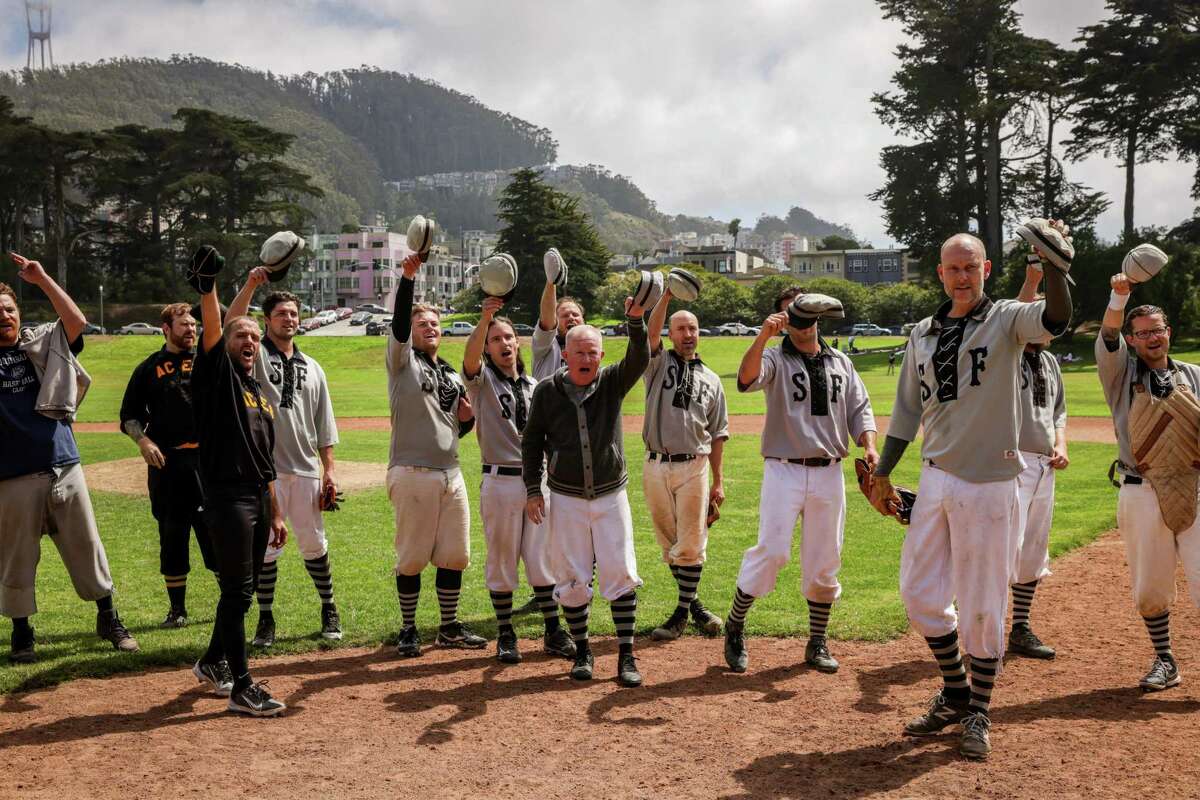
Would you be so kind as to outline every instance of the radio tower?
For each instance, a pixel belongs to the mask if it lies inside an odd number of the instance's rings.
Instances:
[[[48,50],[50,59],[50,67],[53,68],[53,54],[51,40],[51,28],[52,10],[50,0],[25,0],[28,32],[27,70],[33,70],[35,58],[35,47],[40,53],[40,68],[45,70]]]

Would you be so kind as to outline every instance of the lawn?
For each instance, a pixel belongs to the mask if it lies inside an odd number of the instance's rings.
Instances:
[[[26,666],[0,666],[0,692],[10,692],[84,676],[98,676],[157,665],[176,666],[191,663],[208,639],[216,595],[213,579],[198,568],[192,575],[188,602],[194,623],[185,629],[162,631],[155,626],[167,609],[158,566],[157,532],[145,500],[94,490],[93,501],[118,590],[117,603],[124,620],[142,644],[142,653],[119,656],[93,636],[94,607],[77,600],[52,544],[44,539],[38,596],[41,611],[33,620],[38,636],[39,662]],[[335,589],[347,637],[338,646],[377,645],[393,638],[400,622],[392,572],[392,510],[382,488],[351,495],[341,511],[327,516]],[[872,511],[853,486],[852,465],[846,461],[848,502],[842,600],[834,609],[830,634],[836,638],[880,640],[899,635],[907,625],[897,592],[897,569],[904,528]],[[756,541],[761,462],[756,436],[737,436],[726,449],[727,503],[710,539],[708,564],[701,586],[701,596],[720,615],[727,613],[742,552]],[[1112,455],[1110,446],[1078,444],[1072,446],[1072,467],[1060,476],[1052,551],[1057,554],[1086,543],[1114,525],[1115,493],[1101,477]],[[292,544],[281,562],[275,609],[281,635],[275,653],[311,651],[327,645],[317,637],[319,608],[314,589]],[[634,516],[639,569],[646,586],[639,592],[638,629],[643,634],[662,621],[674,606],[675,587],[656,547],[641,493],[639,458],[631,458],[629,494]],[[804,635],[806,619],[799,589],[799,568],[794,562],[782,572],[776,592],[756,603],[749,618],[748,631],[756,635]],[[472,514],[473,560],[465,579],[461,611],[462,618],[490,638],[496,631],[482,576],[485,553],[478,514]],[[387,462],[387,437],[377,432],[346,431],[337,452],[342,460]],[[82,434],[78,437],[85,463],[137,455],[131,443],[120,434]],[[473,436],[466,438],[461,453],[474,513],[478,507],[479,455]],[[426,641],[431,641],[437,616],[431,571],[426,577],[418,619]],[[916,485],[917,457],[913,452],[896,473],[897,484]],[[606,603],[600,602],[592,618],[594,632],[611,634],[613,627]],[[541,626],[530,617],[517,623],[520,636],[535,636]],[[636,434],[626,434],[627,453],[641,453],[641,443]],[[252,631],[256,616],[253,610],[247,620]],[[193,565],[200,562],[193,543]]]

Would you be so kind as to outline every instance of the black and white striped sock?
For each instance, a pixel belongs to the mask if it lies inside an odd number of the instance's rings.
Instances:
[[[443,627],[453,624],[456,620],[462,580],[462,571],[438,568],[435,581],[440,611],[440,623]]]
[[[611,611],[616,631],[620,653],[632,652],[635,625],[637,598],[635,590],[630,592],[616,599],[611,602]]]
[[[328,605],[334,603],[332,576],[327,552],[318,558],[303,561],[312,580],[323,605]]]
[[[969,707],[974,712],[980,712],[987,716],[991,698],[998,669],[999,659],[988,659],[972,656],[970,660],[970,668],[971,678]]]
[[[396,584],[402,617],[402,624],[406,627],[415,625],[415,621],[421,586],[421,576],[419,573],[414,575],[396,575]]]
[[[807,600],[809,616],[809,631],[810,637],[825,637],[827,629],[832,606],[832,603],[823,603]]]
[[[580,653],[588,651],[588,628],[590,605],[573,607],[563,606],[564,616],[573,639]]]
[[[671,565],[670,569],[678,585],[678,592],[677,609],[684,612],[689,610],[692,603],[697,597],[699,583],[702,571],[702,565]]]
[[[954,630],[942,637],[926,637],[927,643],[936,658],[944,682],[943,693],[946,697],[961,700],[966,700],[969,693],[969,685],[959,646],[958,631]]]
[[[260,614],[270,616],[272,612],[275,589],[278,573],[278,562],[263,563],[257,582],[256,591]]]
[[[1028,583],[1012,584],[1012,590],[1013,608],[1012,623],[1014,627],[1018,625],[1028,625],[1031,606],[1033,601],[1035,592],[1039,582],[1033,581]]]
[[[739,625],[744,625],[746,616],[755,598],[743,592],[740,588],[736,588],[732,607],[727,619],[727,623]]]
[[[490,596],[496,615],[498,630],[502,632],[513,630],[512,623],[513,592],[508,592],[490,591]]]
[[[1142,617],[1145,623],[1157,656],[1173,658],[1170,636],[1170,612],[1168,610],[1153,617]]]
[[[187,574],[176,576],[164,576],[165,585],[171,609],[182,610],[186,608],[186,596]]]
[[[546,632],[551,633],[559,629],[558,606],[553,596],[554,584],[549,585],[532,587],[538,606],[543,616]]]

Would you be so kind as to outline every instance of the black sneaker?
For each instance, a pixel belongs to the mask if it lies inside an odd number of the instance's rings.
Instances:
[[[1181,681],[1181,676],[1177,664],[1171,655],[1157,657],[1151,666],[1148,672],[1141,680],[1139,685],[1143,692],[1147,693],[1161,691],[1179,685]]]
[[[986,760],[991,750],[989,734],[990,726],[990,721],[987,715],[981,712],[977,712],[966,715],[962,721],[962,730],[959,751],[964,757],[977,760]]]
[[[688,622],[688,611],[677,607],[669,618],[660,626],[654,629],[651,634],[651,639],[657,641],[669,641],[678,639],[682,634]]]
[[[273,616],[260,614],[257,624],[254,638],[252,639],[251,644],[254,648],[268,649],[274,645],[276,636],[276,631],[275,622]]]
[[[697,598],[690,604],[690,610],[693,622],[702,633],[709,636],[716,636],[721,634],[723,625],[721,618],[707,609]]]
[[[135,652],[140,649],[138,643],[121,622],[116,610],[97,612],[96,634],[102,639],[110,642],[116,650],[124,652]]]
[[[182,628],[188,624],[187,613],[184,609],[171,608],[164,619],[158,627],[164,629]]]
[[[836,673],[840,665],[831,655],[827,645],[826,636],[811,636],[806,646],[805,657],[806,663],[818,671],[829,674]]]
[[[1008,647],[1008,652],[1017,654],[1032,658],[1048,660],[1056,658],[1056,651],[1043,643],[1037,635],[1033,633],[1027,622],[1014,625],[1010,633]]]
[[[25,664],[32,663],[36,660],[35,649],[35,638],[33,628],[29,628],[27,634],[18,632],[14,626],[11,638],[10,661],[15,664]]]
[[[415,657],[421,654],[421,645],[419,633],[415,625],[407,625],[402,628],[398,636],[397,651],[400,656],[409,657]]]
[[[499,633],[497,641],[497,660],[502,663],[509,664],[521,663],[522,658],[519,651],[517,638],[514,631],[510,630],[506,630]]]
[[[279,715],[286,709],[286,705],[278,700],[273,699],[266,689],[267,681],[253,683],[239,692],[231,694],[227,708],[231,711],[257,717],[271,717]]]
[[[229,697],[233,687],[234,680],[227,661],[223,659],[215,664],[207,664],[197,660],[192,669],[193,673],[200,683],[208,683],[218,696]]]
[[[436,646],[446,648],[471,649],[481,649],[486,647],[487,641],[484,637],[479,636],[468,629],[463,623],[457,621],[448,625],[441,626],[435,641]]]
[[[731,622],[726,624],[725,635],[725,643],[724,652],[726,661],[730,669],[736,673],[744,673],[748,665],[748,653],[745,645],[744,634],[744,624]]]
[[[322,627],[321,634],[322,638],[329,640],[341,640],[343,636],[340,624],[340,618],[335,604],[323,604],[321,613],[322,619]]]
[[[565,629],[559,627],[545,634],[543,639],[544,651],[548,654],[570,659],[576,656],[577,649],[574,641]]]
[[[574,663],[569,674],[572,679],[582,681],[591,680],[593,676],[594,666],[594,657],[590,649],[577,652]]]
[[[933,735],[952,725],[961,723],[970,714],[967,700],[955,701],[948,698],[940,691],[930,702],[925,714],[910,721],[904,726],[904,734],[912,736],[928,736]]]
[[[632,653],[619,655],[618,666],[618,682],[622,686],[631,688],[641,686],[643,681],[642,676],[637,668],[636,659]]]

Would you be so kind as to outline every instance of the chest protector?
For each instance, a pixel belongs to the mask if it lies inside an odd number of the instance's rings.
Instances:
[[[1158,500],[1160,512],[1166,525],[1176,534],[1187,530],[1195,521],[1197,509],[1197,494],[1200,483],[1200,402],[1177,373],[1174,390],[1165,398],[1155,398],[1140,381],[1135,386],[1129,417],[1129,429],[1132,448],[1138,471],[1152,485]]]

